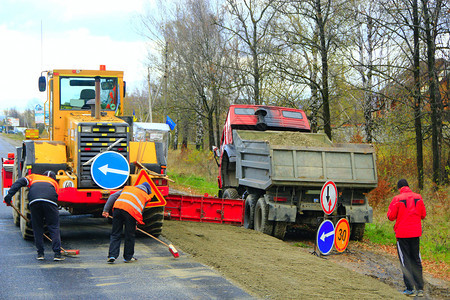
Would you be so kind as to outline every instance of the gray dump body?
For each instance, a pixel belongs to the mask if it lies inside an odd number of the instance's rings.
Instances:
[[[236,175],[240,185],[263,190],[267,190],[274,186],[322,187],[326,181],[331,180],[339,187],[372,189],[377,186],[376,158],[373,146],[368,144],[335,144],[330,141],[325,134],[319,134],[295,132],[234,130],[233,134],[234,144],[236,148]]]

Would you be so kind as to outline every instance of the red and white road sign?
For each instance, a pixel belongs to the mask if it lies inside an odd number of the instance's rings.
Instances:
[[[320,197],[320,201],[323,211],[328,215],[332,214],[334,210],[336,207],[338,195],[337,188],[334,182],[332,181],[327,181],[322,188]]]

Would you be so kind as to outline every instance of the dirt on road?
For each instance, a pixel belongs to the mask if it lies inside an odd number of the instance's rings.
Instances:
[[[368,250],[352,243],[344,254],[328,256],[324,259],[313,254],[314,248],[307,245],[312,241],[304,242],[304,237],[297,237],[290,235],[283,241],[256,231],[230,225],[165,220],[163,230],[163,236],[172,242],[178,249],[204,264],[210,266],[255,297],[262,299],[375,299],[406,299],[400,292],[404,289],[398,261],[395,256],[388,256]],[[448,299],[448,281],[439,281],[430,283],[430,277],[426,275],[426,296],[430,299]]]

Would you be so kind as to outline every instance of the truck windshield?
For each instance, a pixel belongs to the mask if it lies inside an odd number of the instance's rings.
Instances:
[[[60,77],[60,110],[89,110],[90,106],[86,104],[90,99],[95,99],[95,78],[91,77]],[[100,78],[100,94],[101,110],[114,110],[116,109],[118,93],[117,78]]]

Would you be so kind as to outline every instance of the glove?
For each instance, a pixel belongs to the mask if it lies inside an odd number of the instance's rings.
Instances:
[[[12,198],[10,195],[6,195],[4,198],[4,202],[5,202],[7,206],[11,206],[11,202]]]

